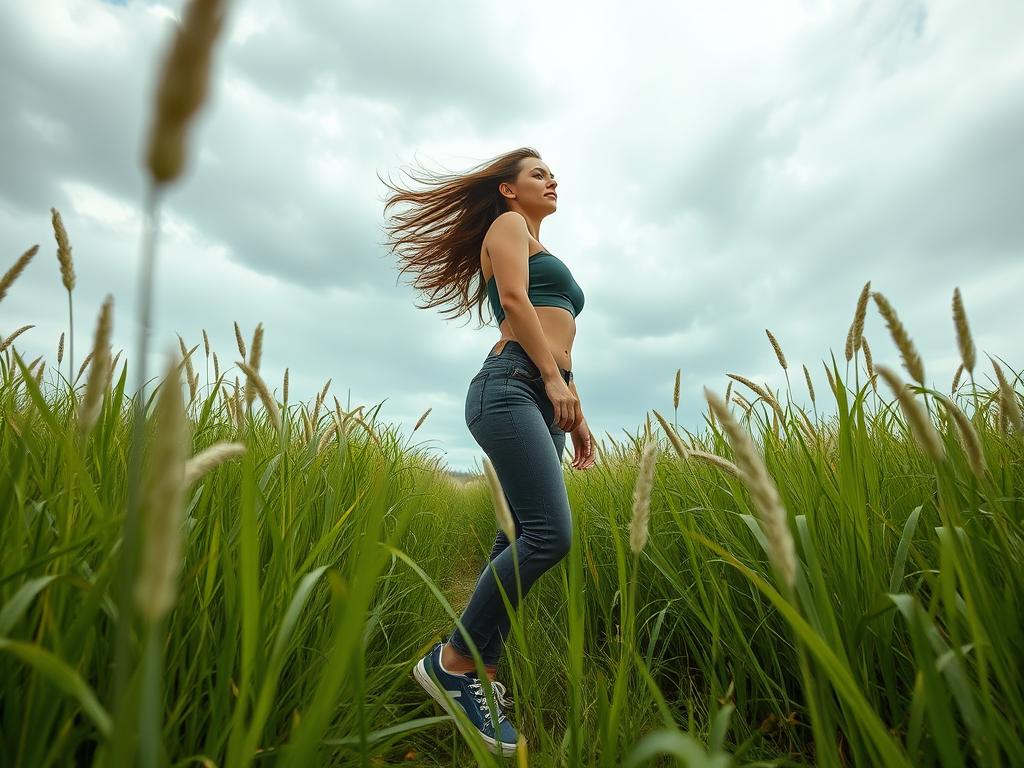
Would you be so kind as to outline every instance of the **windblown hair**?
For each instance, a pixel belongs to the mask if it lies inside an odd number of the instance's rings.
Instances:
[[[409,203],[411,207],[391,217],[392,221],[384,226],[389,235],[388,248],[398,254],[401,265],[400,275],[410,269],[417,274],[412,286],[429,297],[427,303],[416,308],[426,309],[454,302],[454,306],[441,313],[457,317],[468,311],[471,316],[475,304],[482,327],[484,323],[482,308],[486,298],[486,287],[480,270],[479,255],[484,236],[493,221],[510,208],[498,189],[501,182],[515,183],[523,159],[541,157],[535,149],[522,147],[479,165],[464,174],[409,176],[428,187],[420,190],[403,189],[379,178],[394,193],[387,198],[384,212],[397,203]]]

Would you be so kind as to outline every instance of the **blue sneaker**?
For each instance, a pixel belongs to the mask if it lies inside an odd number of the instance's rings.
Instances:
[[[482,682],[474,672],[463,674],[453,674],[444,669],[440,662],[442,642],[438,642],[413,668],[413,677],[450,715],[455,716],[454,706],[461,707],[492,753],[496,753],[500,746],[503,755],[512,755],[516,750],[518,734],[503,712],[501,707],[510,705],[510,700],[505,697],[505,685],[496,681],[492,683],[497,713],[497,735]]]

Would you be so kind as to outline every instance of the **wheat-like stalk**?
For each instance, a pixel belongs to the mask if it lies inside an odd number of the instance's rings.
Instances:
[[[220,376],[219,361],[215,350],[212,354],[214,363],[215,374],[214,378],[215,382],[220,380]]]
[[[9,287],[27,266],[39,249],[39,245],[34,245],[21,255],[15,263],[0,279],[0,302],[4,297]]]
[[[244,360],[246,357],[246,347],[239,327],[237,321],[234,324],[234,328],[238,349],[241,356]]]
[[[490,460],[485,456],[483,460],[484,473],[491,493],[497,522],[509,542],[515,541],[516,537],[514,521],[508,506],[500,481]]]
[[[765,388],[740,375],[730,373],[726,375],[748,387],[772,407],[777,414],[779,418],[784,424],[785,420],[785,416],[781,406],[772,394]]]
[[[326,397],[327,391],[331,383],[331,379],[328,379],[323,388],[316,398],[315,406],[312,420],[314,425],[316,424],[319,416],[319,411],[322,404]]]
[[[909,387],[898,376],[894,371],[886,366],[878,365],[876,370],[882,377],[893,391],[897,398],[913,434],[927,455],[937,462],[941,462],[945,456],[943,447],[940,438],[928,416],[915,399]]]
[[[242,407],[241,402],[240,383],[238,378],[236,375],[235,379],[233,395],[234,409],[237,419],[236,426],[240,428],[243,425],[245,417],[245,412]]]
[[[904,365],[910,376],[922,386],[925,386],[925,377],[923,363],[906,330],[889,301],[881,293],[875,292],[872,295],[880,312],[885,320],[895,344],[903,359]]]
[[[207,333],[204,328],[202,331],[203,340],[204,348],[204,355],[207,360],[209,359],[211,351],[210,349],[210,345]]]
[[[311,442],[313,435],[313,430],[309,418],[305,409],[303,408],[300,412],[303,424],[305,442],[307,443]]]
[[[59,341],[58,349],[57,354],[57,365],[59,366],[61,363],[63,358],[65,333],[62,331]]]
[[[855,354],[854,343],[854,324],[851,322],[846,339],[844,353],[845,361],[850,362]]]
[[[749,413],[752,408],[752,404],[748,401],[741,395],[737,393],[732,396],[732,401],[744,409],[746,413],[750,414]],[[713,417],[713,411],[712,414]]]
[[[678,409],[680,398],[681,369],[677,369],[674,385],[673,396],[673,403],[674,409]]]
[[[783,507],[775,484],[768,472],[761,456],[749,435],[732,417],[725,403],[706,387],[705,394],[712,411],[716,413],[725,430],[734,453],[740,477],[750,493],[768,543],[768,556],[780,580],[790,589],[794,588],[796,575],[795,547],[787,524],[786,513]]]
[[[653,482],[657,453],[657,444],[653,441],[648,441],[645,446],[641,458],[639,470],[633,496],[633,507],[630,528],[630,548],[635,555],[639,555],[647,541],[650,513],[650,498],[653,487]]]
[[[963,362],[957,368],[955,372],[951,387],[951,394],[955,394],[960,382],[964,369]]]
[[[831,390],[832,390],[834,396],[837,396],[838,392],[837,385],[834,377],[832,371],[827,364],[824,364],[824,368],[826,373],[827,380]]]
[[[812,442],[816,442],[817,438],[817,431],[811,422],[806,412],[802,409],[798,409],[798,413],[802,418],[802,423],[805,429],[805,432],[812,441]]]
[[[63,285],[69,292],[74,289],[76,282],[72,256],[72,249],[59,211],[55,208],[51,208],[52,222],[56,242],[58,246],[57,255],[60,267]]]
[[[964,451],[967,456],[973,473],[980,478],[985,475],[986,465],[979,438],[968,418],[958,406],[950,399],[942,395],[938,395],[940,400],[948,411],[956,425]]]
[[[964,366],[971,375],[976,362],[976,351],[970,331],[959,287],[954,290],[952,307],[958,346]]]
[[[809,394],[812,401],[812,405],[816,405],[815,394],[811,377],[807,368],[806,364],[803,364],[803,370]]]
[[[166,56],[156,91],[156,103],[146,152],[147,166],[155,183],[162,184],[177,178],[183,170],[185,153],[184,140],[188,123],[204,101],[208,88],[210,61],[213,44],[222,27],[225,10],[223,0],[191,0],[185,9],[182,21]]]
[[[248,382],[254,387],[270,417],[277,431],[280,432],[281,428],[281,419],[278,408],[271,395],[265,383],[257,371],[248,364],[242,361],[236,361],[236,363],[242,371],[246,374]]]
[[[218,442],[200,452],[187,461],[184,472],[184,481],[186,488],[190,486],[201,477],[229,459],[247,452],[246,446],[239,442]]]
[[[775,352],[780,365],[784,370],[788,370],[787,362],[779,343],[770,330],[766,328],[765,331]]]
[[[262,323],[258,323],[254,331],[254,335],[250,349],[249,364],[252,369],[258,373],[260,368],[262,352],[263,332],[263,328]],[[254,385],[251,379],[247,379],[245,394],[245,398],[247,407],[251,405],[256,396]]]
[[[184,361],[186,372],[186,381],[188,385],[190,393],[190,403],[196,398],[196,387],[194,381],[194,372],[191,360],[191,353],[187,348],[180,334],[177,334],[179,341],[180,348]],[[199,347],[198,346],[191,351]]]
[[[433,407],[429,407],[419,418],[415,424],[413,428],[412,432],[415,432],[422,424],[431,411]]]
[[[863,337],[863,332],[871,283],[869,280],[864,286],[859,297],[851,330],[852,340],[851,338],[852,352],[847,353],[847,360],[848,362],[861,346]]]
[[[730,379],[727,384],[727,386],[724,398],[727,404],[731,400],[731,396],[732,388],[734,382]]]
[[[150,625],[156,624],[170,609],[176,598],[176,583],[183,559],[181,529],[184,510],[184,473],[189,439],[181,394],[179,376],[180,368],[172,354],[157,403],[155,417],[156,437],[143,508],[143,531],[140,567],[134,589],[134,599],[140,615]]]
[[[1018,433],[1024,433],[1024,418],[1014,389],[1006,379],[1001,368],[995,360],[989,356],[990,360],[997,375],[1000,393],[999,397],[1001,413],[1004,413],[1006,418]]]
[[[655,409],[654,413],[659,422],[679,456],[683,459],[687,459],[688,450],[683,444],[675,430],[671,428],[666,419]]]
[[[0,343],[0,354],[20,335],[24,332],[34,327],[36,327],[31,324],[20,327]]]
[[[83,361],[75,377],[73,384],[77,383],[78,380],[81,376],[84,370],[89,364],[93,357],[96,351],[90,351]]]
[[[739,471],[736,465],[723,457],[710,453],[693,449],[688,452],[688,457],[703,461],[719,468],[735,476],[739,477]]]
[[[233,425],[237,426],[239,421],[234,409],[234,402],[230,395],[226,392],[226,385],[221,391],[222,398],[230,420]]]
[[[78,410],[78,428],[80,436],[84,439],[89,433],[96,421],[102,407],[104,391],[109,369],[109,351],[112,326],[112,311],[113,297],[108,294],[101,307],[94,339],[94,345],[91,355],[94,359],[87,381],[84,395]]]
[[[332,414],[330,418],[331,423],[329,427],[325,430],[318,443],[316,453],[318,454],[323,451],[333,436],[337,435],[340,442],[341,439],[339,427],[337,422]]]
[[[873,363],[873,357],[867,339],[862,336],[861,343],[864,353],[866,368],[869,378],[874,379],[875,373]]]
[[[290,368],[286,367],[284,372],[283,383],[283,400],[286,407],[288,402],[289,386],[289,369]]]

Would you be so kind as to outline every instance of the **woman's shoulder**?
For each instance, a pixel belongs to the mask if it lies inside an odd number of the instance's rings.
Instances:
[[[506,211],[495,218],[490,224],[484,236],[485,245],[495,231],[504,232],[512,231],[519,229],[525,231],[529,237],[529,229],[525,218],[519,211]]]

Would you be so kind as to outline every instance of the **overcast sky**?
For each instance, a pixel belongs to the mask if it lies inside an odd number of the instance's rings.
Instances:
[[[959,361],[950,313],[952,290],[960,286],[977,346],[1022,368],[1024,116],[1024,5],[1016,0],[984,2],[514,3],[237,0],[216,54],[210,99],[189,135],[189,172],[167,194],[158,270],[151,376],[178,332],[192,347],[206,328],[223,367],[238,359],[232,323],[237,320],[248,340],[259,321],[266,327],[261,372],[279,396],[284,368],[290,367],[290,401],[311,400],[327,380],[343,405],[384,403],[380,417],[407,435],[428,406],[434,410],[412,438],[459,470],[479,469],[482,454],[464,423],[465,388],[500,333],[413,306],[418,299],[385,246],[382,177],[403,182],[402,166],[456,173],[518,146],[536,147],[559,181],[559,210],[542,223],[540,241],[568,265],[587,296],[571,358],[584,412],[595,435],[634,433],[652,407],[671,418],[675,370],[683,369],[679,423],[694,429],[702,420],[704,384],[724,391],[728,371],[786,387],[763,329],[772,329],[788,357],[797,400],[807,401],[799,365],[808,363],[820,393],[826,386],[821,362],[833,351],[840,360],[858,294],[866,279],[892,301],[922,354],[929,380],[945,391]],[[135,350],[135,295],[144,181],[139,162],[156,70],[182,2],[35,0],[5,5],[0,26],[0,272],[34,242],[41,250],[0,306],[0,336],[34,323],[14,344],[28,361],[45,353],[52,368],[67,314],[48,209],[60,209],[74,249],[76,368],[90,347],[103,296],[115,296],[113,350]],[[882,321],[872,305],[866,329],[877,362],[899,363]]]

